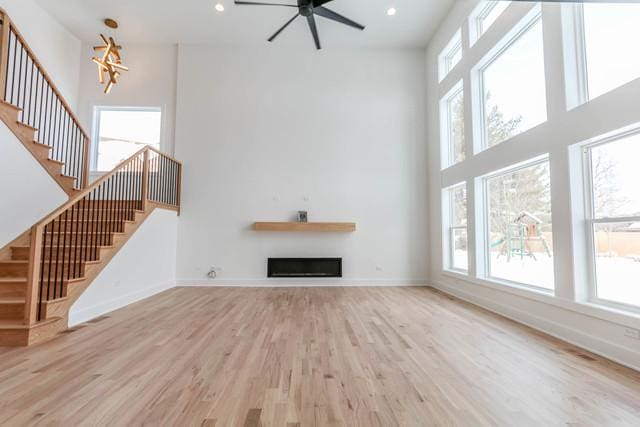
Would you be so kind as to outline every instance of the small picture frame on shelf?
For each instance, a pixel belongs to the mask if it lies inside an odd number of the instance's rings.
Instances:
[[[308,212],[306,211],[298,211],[298,222],[303,223],[307,223],[308,221]]]

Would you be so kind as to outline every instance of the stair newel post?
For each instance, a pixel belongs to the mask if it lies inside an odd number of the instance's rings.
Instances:
[[[0,9],[0,17],[2,20],[2,26],[0,32],[0,96],[3,101],[5,98],[5,91],[7,83],[7,72],[9,57],[9,42],[11,22],[8,15]]]
[[[149,151],[148,149],[143,152],[143,161],[142,182],[141,197],[143,210],[146,212],[148,203],[148,188],[149,166]]]
[[[38,320],[38,305],[40,304],[39,293],[40,278],[42,259],[42,240],[44,227],[41,225],[36,225],[31,228],[30,239],[29,265],[25,301],[25,312],[24,323],[27,325],[34,325]]]

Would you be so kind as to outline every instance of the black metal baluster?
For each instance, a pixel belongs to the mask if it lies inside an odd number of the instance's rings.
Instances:
[[[38,86],[37,90],[38,108],[38,112],[36,120],[37,124],[38,132],[38,136],[37,141],[42,143],[42,126],[41,128],[42,123],[43,103],[43,99],[44,79],[43,75],[39,71],[38,76]]]
[[[17,101],[16,105],[21,108],[20,101],[21,80],[22,72],[22,68],[23,54],[24,49],[21,44],[20,47],[20,51],[19,68],[17,76],[18,77],[17,96]]]
[[[28,76],[28,67],[29,57],[28,53],[24,47],[23,48],[25,53],[24,62],[24,75],[21,74],[21,81],[23,81],[22,90],[22,102],[20,106],[22,108],[21,117],[21,122],[25,122],[26,95],[27,82]]]

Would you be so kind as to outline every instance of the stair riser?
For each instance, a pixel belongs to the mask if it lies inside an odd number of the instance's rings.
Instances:
[[[28,263],[24,263],[16,264],[0,262],[0,277],[5,278],[26,278],[28,273]]]
[[[20,319],[24,317],[25,308],[24,303],[20,304],[16,303],[0,303],[0,320],[9,320]]]
[[[90,219],[88,220],[99,218],[100,216],[105,217],[110,217],[118,221],[135,221],[135,211],[127,211],[108,209],[76,209],[73,215],[77,215],[79,218]]]
[[[56,260],[56,257],[65,258],[70,256],[72,260],[83,261],[90,261],[99,260],[100,254],[100,248],[93,249],[80,246],[72,246],[65,249],[67,250],[58,249],[55,247],[51,247],[47,246],[45,249],[45,259],[51,259]],[[29,260],[29,248],[12,248],[12,260]]]
[[[57,277],[64,280],[69,279],[77,278],[83,276],[85,272],[85,265],[83,264],[76,266],[72,263],[65,262],[63,263],[52,263],[54,264],[45,263],[45,265],[41,267],[41,274],[44,274],[44,279],[53,281]]]
[[[132,200],[81,200],[76,206],[78,207],[92,209],[105,209],[114,208],[123,210],[124,209],[137,209],[141,208],[140,201]]]
[[[26,283],[22,282],[17,283],[0,283],[0,298],[24,298],[25,294]]]
[[[102,222],[78,221],[72,222],[57,222],[48,226],[46,231],[49,231],[78,234],[90,232],[123,232],[124,226],[124,222],[118,221],[114,221],[110,222],[106,221]],[[80,236],[78,236],[79,240]]]
[[[18,122],[18,131],[21,136],[27,141],[34,141],[36,132],[32,129],[25,126],[24,126]]]
[[[43,238],[43,242],[48,246],[59,246],[61,250],[64,247],[75,247],[76,244],[74,235],[68,233],[66,234],[59,234],[57,233],[52,235],[50,234]],[[96,236],[85,236],[85,244],[91,247],[96,246],[111,246],[113,241],[113,236],[107,235]]]

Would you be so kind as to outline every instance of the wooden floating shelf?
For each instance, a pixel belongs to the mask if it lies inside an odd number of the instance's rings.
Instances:
[[[255,222],[253,227],[255,231],[288,232],[356,232],[356,223],[350,222],[310,222],[306,223],[298,222]]]

